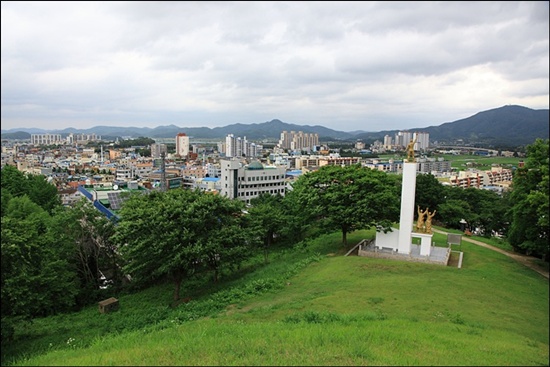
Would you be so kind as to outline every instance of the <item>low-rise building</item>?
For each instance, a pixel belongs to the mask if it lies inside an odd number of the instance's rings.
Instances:
[[[238,199],[249,203],[251,199],[259,196],[264,193],[277,194],[285,195],[285,190],[286,182],[285,180],[286,166],[265,165],[256,160],[246,164],[238,158],[233,159],[223,159],[220,161],[221,165],[221,173],[220,182],[221,194],[231,199]]]

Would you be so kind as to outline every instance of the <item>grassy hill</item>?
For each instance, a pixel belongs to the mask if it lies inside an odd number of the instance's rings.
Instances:
[[[17,328],[18,339],[2,348],[2,365],[247,365],[549,365],[549,291],[547,279],[500,253],[463,241],[461,246],[464,256],[462,268],[342,255],[349,249],[342,249],[340,232],[314,239],[295,249],[280,249],[271,253],[269,264],[263,265],[261,253],[239,272],[216,283],[201,284],[189,281],[184,293],[192,298],[190,302],[170,309],[172,284],[157,285],[133,294],[119,295],[120,311],[101,315],[95,306],[77,313],[45,318]],[[348,236],[351,247],[362,239],[374,237],[374,231],[359,231]],[[436,244],[445,246],[445,235],[433,234]]]

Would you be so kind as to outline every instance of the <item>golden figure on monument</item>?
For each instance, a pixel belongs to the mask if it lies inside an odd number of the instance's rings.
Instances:
[[[422,233],[425,231],[424,226],[424,222],[425,222],[424,218],[427,214],[428,212],[428,208],[424,211],[421,210],[419,205],[418,204],[417,214],[418,212],[418,217],[416,226],[416,230],[418,233]]]
[[[418,135],[416,135],[414,141],[413,141],[412,137],[406,148],[407,158],[407,162],[414,162],[414,145],[416,144]]]
[[[436,212],[436,210],[435,210],[431,213],[427,213],[426,225],[425,229],[426,233],[432,233],[432,219]],[[427,212],[427,209],[426,210]]]

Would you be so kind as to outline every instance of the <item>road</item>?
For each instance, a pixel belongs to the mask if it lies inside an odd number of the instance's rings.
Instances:
[[[525,255],[514,253],[509,252],[499,248],[471,238],[464,236],[463,235],[462,240],[468,242],[499,252],[514,259],[524,265],[532,269],[540,274],[549,280],[549,271],[546,269],[538,265],[535,261],[540,260],[532,256]],[[445,234],[449,233],[433,228],[433,231],[438,233]]]

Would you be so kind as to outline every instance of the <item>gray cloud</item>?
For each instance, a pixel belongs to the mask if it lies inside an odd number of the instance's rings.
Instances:
[[[57,129],[68,127],[87,128],[98,125],[147,126],[174,124],[183,127],[210,126],[268,121],[275,118],[298,124],[315,124],[346,131],[400,129],[437,125],[508,104],[517,104],[536,109],[549,107],[549,2],[307,2],[145,2],[1,2],[1,69],[1,128],[42,127]]]

